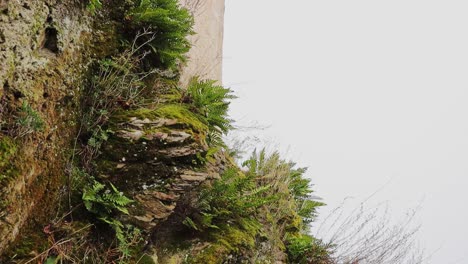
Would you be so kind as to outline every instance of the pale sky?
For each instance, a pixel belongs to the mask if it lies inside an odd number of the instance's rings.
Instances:
[[[234,90],[240,98],[233,102],[231,116],[245,124],[255,120],[270,127],[254,134],[268,141],[276,142],[301,165],[309,167],[308,175],[312,178],[316,192],[332,209],[346,197],[364,198],[384,186],[374,198],[377,202],[387,200],[397,215],[423,201],[419,217],[423,226],[419,234],[420,242],[433,257],[427,263],[442,264],[468,263],[468,26],[468,1],[438,0],[339,1],[325,0],[226,0],[223,83]]]

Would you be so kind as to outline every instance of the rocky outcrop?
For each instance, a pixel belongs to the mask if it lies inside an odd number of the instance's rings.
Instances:
[[[193,123],[191,124],[178,119],[163,117],[155,117],[158,110],[168,107],[163,105],[147,111],[149,113],[154,112],[155,115],[147,114],[149,117],[138,115],[141,111],[126,112],[124,117],[117,117],[111,129],[116,132],[105,145],[97,166],[99,173],[99,177],[109,180],[119,189],[137,202],[129,209],[130,214],[124,217],[126,221],[134,224],[150,234],[157,225],[168,218],[174,211],[180,199],[205,182],[219,177],[219,173],[223,168],[226,162],[220,159],[217,163],[208,164],[203,160],[209,148],[205,141],[207,130],[202,124]]]
[[[75,135],[74,126],[69,124],[73,111],[72,104],[82,84],[82,77],[89,62],[91,22],[88,16],[84,15],[83,4],[78,1],[9,0],[0,2],[0,105],[0,129],[12,131],[21,105],[26,104],[43,120],[44,126],[29,134],[23,137],[14,160],[15,168],[8,173],[3,168],[0,186],[0,199],[4,201],[0,207],[0,238],[0,252],[15,238],[33,210],[44,201],[44,195],[47,191],[48,199],[54,199],[55,194],[60,191],[64,168],[64,150]],[[49,201],[43,209],[48,208]]]
[[[80,97],[90,78],[90,67],[94,59],[100,59],[114,53],[119,43],[116,23],[107,17],[115,14],[91,14],[87,7],[87,1],[75,0],[0,0],[0,212],[0,253],[17,238],[21,231],[27,233],[24,228],[34,228],[40,232],[41,227],[25,224],[32,219],[40,225],[50,221],[52,213],[56,213],[60,198],[70,191],[69,174],[79,132]],[[123,116],[116,116],[111,128],[114,133],[102,150],[102,155],[96,160],[97,178],[109,180],[137,202],[130,208],[130,216],[122,216],[123,220],[137,225],[149,234],[161,223],[171,217],[183,203],[189,203],[193,192],[197,187],[218,177],[228,162],[220,156],[214,156],[210,162],[205,159],[209,148],[205,142],[207,128],[187,112],[171,114],[172,106],[165,107],[166,112],[147,116],[141,112],[127,113]],[[221,80],[222,24],[225,1],[184,1],[185,5],[195,13],[195,31],[199,33],[190,38],[195,47],[190,51],[188,64],[182,72],[181,83],[187,83],[191,76],[199,75],[205,78]],[[10,132],[16,129],[20,109],[25,104],[44,124],[39,128],[30,128],[27,134],[20,136]],[[194,2],[203,3],[193,7]]]

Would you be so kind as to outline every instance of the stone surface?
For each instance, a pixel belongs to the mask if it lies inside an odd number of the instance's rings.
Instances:
[[[82,77],[88,66],[91,55],[87,52],[92,50],[90,36],[92,31],[91,26],[92,22],[81,4],[73,0],[58,1],[54,0],[1,0],[0,5],[0,101],[3,106],[0,115],[0,121],[8,121],[15,116],[11,115],[23,102],[27,102],[41,117],[46,124],[43,130],[21,141],[18,156],[15,162],[16,174],[11,176],[7,186],[0,186],[0,200],[8,206],[0,208],[6,215],[0,219],[0,252],[16,237],[36,207],[43,207],[35,215],[36,219],[42,219],[55,203],[64,174],[64,152],[69,146],[72,139],[76,134],[73,126],[68,123],[73,115],[72,108],[66,106],[73,101],[82,85]]]
[[[130,215],[125,217],[126,220],[137,225],[149,234],[160,222],[165,220],[172,214],[180,199],[204,182],[213,178],[210,173],[195,170],[207,170],[207,168],[198,164],[198,155],[202,155],[208,150],[204,140],[206,131],[196,132],[182,129],[187,125],[176,119],[157,118],[152,120],[148,118],[141,119],[130,116],[114,125],[116,131],[103,148],[103,153],[98,162],[98,168],[102,177],[110,180],[119,188],[138,203],[130,209]]]

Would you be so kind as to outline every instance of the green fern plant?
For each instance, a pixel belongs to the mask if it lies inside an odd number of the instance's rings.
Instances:
[[[204,189],[200,192],[198,202],[200,213],[193,218],[186,218],[183,224],[196,230],[203,230],[209,228],[213,228],[217,229],[219,225],[228,222],[237,222],[254,215],[257,209],[266,204],[271,202],[277,198],[276,196],[267,196],[263,195],[269,190],[270,186],[257,186],[254,178],[244,176],[238,169],[232,168],[224,172],[220,180],[214,182],[212,186]]]
[[[194,33],[192,29],[194,22],[193,18],[188,10],[179,6],[178,0],[141,0],[137,6],[128,12],[127,18],[131,23],[131,28],[130,32],[137,32],[144,29],[154,32],[152,35],[147,35],[140,41],[149,42],[149,48],[144,50],[144,52],[149,52],[147,62],[158,61],[160,65],[167,68],[174,69],[181,62],[186,62],[185,53],[188,52],[191,46],[186,37]]]
[[[201,80],[197,77],[193,77],[190,82],[187,89],[181,97],[181,101],[190,105],[191,105],[191,110],[197,113],[208,124],[210,131],[207,138],[209,145],[214,146],[223,146],[224,144],[221,135],[228,132],[229,130],[233,129],[233,120],[229,118],[228,111],[230,102],[228,101],[236,98],[230,89],[216,84],[216,81],[212,80]]]
[[[85,206],[88,211],[96,215],[99,220],[109,225],[115,232],[116,237],[119,243],[119,249],[124,258],[129,256],[129,234],[135,234],[134,228],[130,226],[124,226],[119,220],[114,217],[116,213],[121,212],[119,213],[129,214],[127,206],[134,202],[117,189],[112,183],[109,184],[110,188],[103,184],[95,180],[94,180],[93,184],[86,187],[83,191],[82,199]]]
[[[110,189],[103,184],[95,180],[91,186],[84,189],[82,199],[87,210],[91,212],[100,216],[106,217],[115,212],[115,211],[119,211],[123,213],[128,214],[127,206],[134,201],[122,194],[114,185],[110,183]]]
[[[316,215],[317,208],[324,205],[324,203],[314,200],[312,195],[313,191],[311,187],[310,179],[305,178],[304,174],[305,174],[308,168],[295,168],[295,163],[285,161],[281,159],[279,153],[275,152],[267,156],[265,148],[259,152],[254,151],[250,158],[243,163],[243,166],[247,167],[248,171],[247,175],[257,175],[259,182],[268,183],[272,185],[271,192],[283,195],[285,200],[289,200],[294,206],[296,213],[302,218],[302,222],[307,225],[313,221]]]
[[[334,263],[330,257],[330,252],[334,246],[328,244],[324,244],[321,240],[315,238],[309,235],[303,234],[287,238],[287,247],[288,258],[290,263],[305,264],[311,263],[320,264],[330,264]]]

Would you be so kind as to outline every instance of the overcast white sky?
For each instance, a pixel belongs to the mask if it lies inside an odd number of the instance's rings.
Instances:
[[[429,263],[440,264],[468,263],[468,14],[468,1],[440,0],[335,1],[329,0],[226,0],[223,82],[232,88],[240,98],[233,102],[231,116],[243,123],[254,120],[271,127],[255,133],[260,137],[277,142],[300,164],[308,167],[317,192],[331,208],[338,205],[345,197],[363,198],[385,185],[374,199],[378,201],[389,201],[397,214],[417,204],[424,199],[420,216],[423,226],[418,237],[429,253],[436,252]]]

